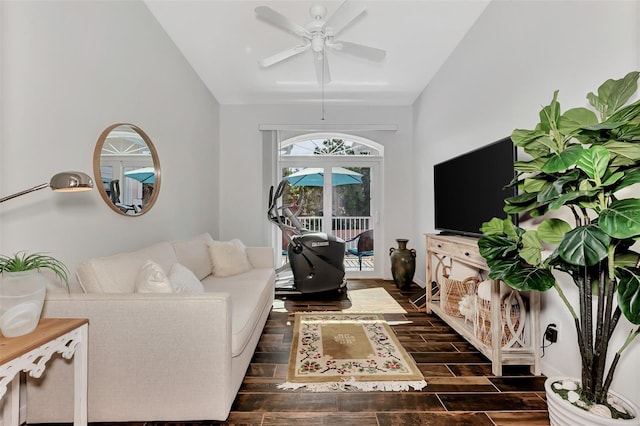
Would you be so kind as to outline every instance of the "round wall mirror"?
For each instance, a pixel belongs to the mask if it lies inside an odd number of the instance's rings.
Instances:
[[[113,211],[126,216],[139,216],[149,211],[157,199],[160,187],[160,164],[156,149],[145,132],[135,125],[124,123],[119,123],[110,126],[103,131],[98,140],[94,151],[93,166],[95,183],[102,198]]]

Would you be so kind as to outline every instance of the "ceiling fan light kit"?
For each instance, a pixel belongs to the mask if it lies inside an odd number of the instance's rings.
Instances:
[[[311,6],[309,12],[312,20],[304,26],[299,25],[280,13],[267,6],[260,6],[254,9],[258,18],[300,38],[302,43],[277,53],[259,61],[259,65],[266,68],[309,50],[313,51],[313,56],[318,84],[322,85],[331,82],[327,57],[327,51],[333,50],[364,59],[379,62],[385,59],[386,54],[384,50],[360,44],[333,39],[355,20],[365,12],[364,6],[347,1],[343,2],[330,18],[325,19],[327,11],[325,7],[319,4]]]

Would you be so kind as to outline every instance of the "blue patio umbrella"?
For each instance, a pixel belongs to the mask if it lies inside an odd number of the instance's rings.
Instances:
[[[134,179],[142,183],[155,183],[155,167],[144,167],[141,168],[125,172],[123,176]]]
[[[305,168],[283,178],[287,180],[291,186],[313,186],[320,187],[324,185],[324,168]],[[353,184],[358,184],[362,183],[362,174],[342,167],[332,167],[332,186],[346,185]]]

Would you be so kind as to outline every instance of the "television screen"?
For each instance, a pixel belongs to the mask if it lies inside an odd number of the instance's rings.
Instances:
[[[506,218],[507,214],[503,211],[504,199],[516,195],[516,187],[505,188],[512,180],[515,174],[513,163],[516,158],[515,148],[509,137],[435,165],[434,170],[434,194],[435,228],[440,231],[457,234],[473,236],[481,236],[480,226],[493,217]]]

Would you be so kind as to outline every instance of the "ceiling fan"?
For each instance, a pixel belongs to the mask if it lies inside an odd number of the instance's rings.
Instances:
[[[352,3],[347,0],[342,3],[332,16],[325,20],[326,8],[318,4],[311,6],[309,12],[313,20],[303,26],[296,23],[268,6],[260,6],[255,9],[257,17],[300,38],[301,43],[291,48],[281,51],[258,62],[261,67],[268,67],[309,50],[313,51],[313,57],[318,83],[322,85],[331,81],[327,57],[327,51],[331,49],[372,61],[382,61],[387,54],[384,50],[355,43],[333,39],[358,17],[364,13],[366,9],[361,5]]]

